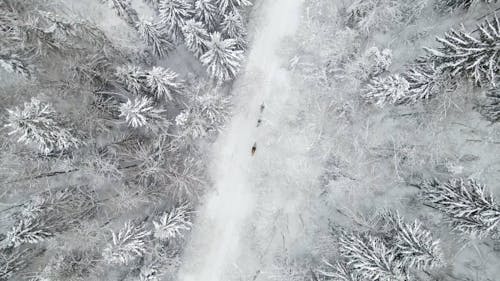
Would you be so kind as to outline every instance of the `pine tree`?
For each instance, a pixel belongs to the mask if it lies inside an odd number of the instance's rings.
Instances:
[[[101,47],[102,46],[111,43],[102,30],[101,30],[93,24],[84,20],[66,19],[50,12],[39,11],[40,19],[48,27],[44,29],[47,33],[52,35],[55,40],[59,42],[69,41],[80,44],[90,43],[90,44]],[[66,47],[70,47],[69,45],[65,45]]]
[[[143,1],[152,7],[157,10],[159,8],[160,0],[145,0]]]
[[[243,21],[241,16],[238,11],[234,11],[224,15],[221,25],[223,35],[227,38],[231,38],[237,40],[237,45],[239,49],[245,49],[247,44],[246,37],[247,36],[245,26],[244,28]]]
[[[175,123],[177,127],[179,136],[183,138],[187,138],[193,140],[203,137],[207,135],[207,123],[204,119],[200,112],[193,108],[189,108],[182,111],[177,115],[175,119]]]
[[[175,157],[170,157],[167,168],[167,176],[168,182],[167,186],[173,197],[182,198],[198,196],[198,188],[203,185],[206,184],[203,177],[204,167],[199,159],[189,155],[175,155]],[[190,144],[180,137],[181,145],[186,146]]]
[[[390,222],[391,228],[395,232],[391,232],[395,237],[395,247],[399,256],[401,256],[402,263],[406,266],[418,269],[428,269],[443,266],[443,255],[440,246],[439,241],[433,239],[431,233],[423,228],[420,222],[414,221],[411,225],[405,222],[398,212],[387,212],[384,217]]]
[[[52,237],[54,234],[50,226],[45,225],[44,222],[33,219],[21,219],[12,229],[7,235],[6,240],[9,246],[18,247],[26,243],[33,244],[39,243],[50,237]]]
[[[135,28],[137,23],[139,22],[139,20],[137,12],[132,8],[130,0],[103,0],[105,1],[109,1],[109,3],[116,11],[117,15],[123,19],[126,23]]]
[[[396,254],[393,249],[387,247],[379,238],[365,234],[359,234],[354,232],[352,233],[342,233],[339,239],[340,247],[340,252],[347,261],[347,264],[363,278],[369,280],[391,281],[396,280],[404,280],[404,274],[402,270],[402,264],[397,258]]]
[[[144,264],[140,269],[139,277],[138,281],[160,281],[162,274],[160,270],[160,266],[156,263],[154,262],[151,262]]]
[[[377,77],[373,78],[367,86],[363,95],[366,100],[375,104],[382,106],[388,103],[391,104],[402,104],[408,102],[411,98],[410,85],[406,79],[402,76],[398,74],[394,74],[386,77]]]
[[[325,261],[324,263],[328,266],[329,270],[330,271],[326,271],[320,270],[320,274],[328,278],[333,278],[333,280],[344,281],[363,281],[363,280],[347,263],[343,262],[336,262],[335,265],[332,264]]]
[[[80,223],[84,220],[93,216],[97,208],[93,192],[85,186],[71,186],[66,188],[56,189],[52,189],[35,195],[29,200],[22,205],[22,210],[16,214],[17,220],[11,231],[7,233],[6,242],[8,246],[14,247],[18,247],[26,243],[33,244],[39,243],[72,226]]]
[[[214,0],[195,0],[195,14],[194,16],[196,21],[203,23],[207,31],[211,33],[216,31],[218,24],[218,11],[217,6],[214,2]]]
[[[181,206],[173,208],[170,212],[166,212],[160,217],[159,221],[153,221],[154,229],[154,237],[165,241],[179,237],[183,237],[183,232],[191,229],[192,224],[190,221],[190,213],[189,206],[186,204],[181,205]]]
[[[186,138],[192,140],[204,137],[212,133],[220,132],[230,114],[230,97],[222,95],[218,92],[218,88],[208,89],[202,86],[200,87],[195,86],[195,92],[196,92],[190,101],[189,106],[178,115],[175,120],[177,127],[179,137]]]
[[[12,278],[16,272],[22,269],[26,266],[26,256],[29,250],[21,250],[19,251],[9,251],[11,252],[4,251],[0,255],[0,280],[12,280]]]
[[[6,71],[11,73],[15,73],[22,76],[27,79],[31,79],[33,70],[22,60],[16,55],[8,56],[0,55],[0,66],[6,70]]]
[[[144,186],[159,185],[163,186],[167,184],[167,170],[164,165],[171,160],[166,158],[168,143],[164,136],[160,136],[154,141],[147,143],[139,143],[127,152],[127,156],[132,162],[137,163],[137,172],[133,174],[137,181]]]
[[[222,82],[235,78],[239,70],[240,70],[243,58],[243,52],[240,50],[236,50],[237,41],[233,39],[223,39],[220,34],[221,33],[216,32],[211,35],[211,40],[208,45],[208,51],[200,57],[200,61],[205,65],[210,76],[216,80]]]
[[[495,3],[499,0],[442,0],[442,2],[437,4],[445,10],[452,10],[460,8],[463,9],[469,9],[473,4],[477,4],[478,2],[491,3]]]
[[[479,105],[479,111],[483,117],[487,120],[491,122],[500,122],[500,93],[497,89],[493,89],[488,92],[485,102]]]
[[[207,132],[216,132],[220,131],[225,123],[229,117],[230,113],[230,104],[231,106],[230,97],[224,96],[217,92],[217,88],[209,91],[205,94],[196,96],[194,103],[197,108],[197,112],[199,112],[201,117],[205,120],[205,127]]]
[[[171,70],[160,67],[154,67],[152,70],[147,72],[146,75],[147,86],[152,95],[158,100],[165,99],[171,101],[174,99],[174,96],[178,96],[183,94],[185,89],[185,81],[181,80],[177,74]]]
[[[166,56],[170,51],[174,49],[174,44],[168,39],[166,34],[163,34],[158,25],[145,20],[137,23],[137,28],[141,38],[150,46],[152,47],[155,54],[156,55],[161,58]]]
[[[146,253],[148,240],[151,233],[145,230],[143,225],[130,222],[126,222],[123,228],[116,233],[112,231],[112,241],[107,245],[103,251],[103,258],[109,263],[127,264],[136,258],[141,257]]]
[[[129,65],[124,67],[118,67],[115,74],[117,81],[124,85],[128,91],[134,94],[138,95],[142,92],[146,90],[145,85],[147,79],[146,72],[142,69],[135,66]]]
[[[204,29],[203,24],[194,20],[188,20],[182,29],[185,40],[185,44],[188,50],[189,50],[198,58],[207,51],[207,44],[209,40],[209,36],[206,30]]]
[[[53,228],[58,229],[57,224],[62,224],[66,227],[74,222],[78,222],[82,220],[93,216],[96,209],[94,194],[87,186],[70,186],[59,189],[52,189],[36,195],[33,198],[23,205],[23,209],[21,213],[22,218],[30,220],[43,221],[51,221]],[[56,218],[55,220],[50,218]]]
[[[142,97],[138,97],[133,100],[129,100],[125,103],[120,106],[120,117],[125,117],[125,121],[130,127],[135,128],[145,127],[150,129],[154,127],[154,123],[162,122],[166,122],[165,118],[162,116],[165,111],[161,109],[156,108],[153,101],[149,98],[144,96]]]
[[[426,48],[432,61],[436,63],[438,70],[443,71],[449,71],[452,76],[462,75],[471,77],[479,86],[484,86],[489,83],[495,87],[500,69],[498,62],[500,59],[500,53],[497,48],[500,44],[500,20],[495,16],[493,20],[486,19],[485,22],[478,26],[479,36],[475,37],[470,33],[466,32],[464,27],[462,31],[456,31],[452,29],[450,32],[446,33],[444,38],[437,37],[437,41],[442,44],[441,48],[437,49]]]
[[[427,100],[435,96],[448,88],[452,87],[449,77],[443,73],[437,70],[434,64],[429,62],[416,62],[415,64],[411,65],[407,71],[402,75],[409,84],[409,93],[406,102],[413,103],[419,100]]]
[[[498,225],[500,222],[500,205],[497,204],[491,194],[487,192],[485,186],[471,179],[466,180],[459,178],[457,179],[451,179],[445,183],[441,183],[436,180],[424,183],[421,187],[421,197],[424,202],[430,206],[442,212],[446,216],[454,230],[471,236],[472,237],[483,238],[491,234],[498,232]]]
[[[216,2],[221,13],[224,14],[228,12],[233,12],[239,9],[249,6],[253,5],[252,4],[249,0],[216,0]]]
[[[42,102],[34,98],[31,101],[24,104],[24,108],[16,108],[8,111],[9,114],[7,124],[4,126],[12,129],[9,135],[19,135],[18,142],[22,142],[26,144],[34,144],[41,152],[46,154],[65,151],[73,148],[77,148],[81,143],[68,129],[62,127],[58,116],[50,104]]]
[[[167,68],[155,67],[151,70],[147,70],[134,66],[118,67],[115,76],[119,82],[125,86],[128,91],[136,95],[141,95],[146,94],[158,100],[164,99],[171,101],[175,98],[173,97],[183,95],[186,87],[185,81],[179,78],[178,74]]]
[[[381,51],[376,47],[372,47],[365,53],[365,57],[368,59],[368,63],[366,63],[366,70],[367,76],[371,77],[380,75],[388,70],[392,63],[392,49],[384,49]]]
[[[355,27],[367,34],[373,30],[386,30],[392,25],[399,22],[403,19],[402,8],[401,10],[402,1],[394,0],[356,0],[347,9],[348,18],[347,25],[352,28]]]
[[[165,27],[175,42],[179,42],[183,38],[182,32],[182,28],[185,24],[186,20],[191,17],[192,8],[189,1],[184,0],[161,0],[159,7],[161,22]]]

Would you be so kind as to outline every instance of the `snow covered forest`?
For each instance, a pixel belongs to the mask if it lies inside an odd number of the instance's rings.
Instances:
[[[61,281],[98,281],[498,281],[500,277],[500,0],[0,0],[0,280]]]

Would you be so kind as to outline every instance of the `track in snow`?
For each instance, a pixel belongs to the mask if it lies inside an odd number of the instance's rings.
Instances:
[[[236,98],[235,114],[225,130],[214,145],[213,151],[211,176],[214,182],[214,191],[206,197],[188,245],[183,265],[180,270],[178,281],[219,281],[232,280],[227,274],[232,270],[243,249],[248,250],[248,245],[243,245],[242,233],[256,207],[255,181],[251,177],[252,171],[259,163],[259,140],[266,139],[259,131],[256,124],[260,114],[260,105],[269,102],[277,106],[268,110],[279,111],[280,98],[285,101],[290,93],[288,77],[285,70],[281,66],[280,47],[286,36],[293,35],[300,19],[301,0],[263,0],[253,9],[259,9],[253,14],[262,15],[254,25],[256,30],[249,51],[248,62],[242,76],[236,81],[234,89]],[[257,149],[255,158],[251,156],[251,148],[257,140]]]

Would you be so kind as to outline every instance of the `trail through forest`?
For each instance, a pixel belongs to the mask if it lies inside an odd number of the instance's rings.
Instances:
[[[267,153],[265,142],[269,143],[262,127],[273,123],[273,116],[277,116],[277,120],[281,114],[281,107],[287,100],[291,94],[287,72],[285,68],[286,58],[282,58],[280,51],[284,39],[295,32],[300,16],[301,0],[265,0],[256,3],[253,9],[254,18],[250,23],[250,28],[255,30],[245,70],[234,85],[235,107],[232,119],[213,147],[214,152],[211,162],[211,174],[214,184],[213,190],[205,198],[193,231],[179,275],[180,281],[216,281],[233,279],[228,275],[232,271],[243,250],[247,251],[249,247],[244,243],[245,230],[252,221],[252,215],[255,211],[258,199],[257,188],[257,181],[253,178],[262,158],[260,154]],[[263,126],[257,126],[258,120],[263,116]],[[252,155],[252,147],[256,144],[255,155]]]

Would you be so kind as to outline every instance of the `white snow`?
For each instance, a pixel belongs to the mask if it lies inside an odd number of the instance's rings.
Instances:
[[[294,94],[289,85],[289,78],[283,63],[287,61],[280,52],[282,40],[295,33],[300,17],[301,0],[263,0],[254,7],[254,14],[263,16],[253,23],[257,25],[244,74],[236,82],[234,88],[236,102],[235,115],[226,129],[214,145],[211,172],[215,190],[204,199],[205,204],[201,208],[179,274],[179,281],[212,281],[231,280],[230,273],[239,261],[243,250],[247,251],[250,247],[246,244],[245,231],[252,222],[252,216],[255,212],[259,188],[256,181],[252,178],[262,161],[259,155],[265,152],[266,137],[261,128],[256,126],[262,102],[267,105],[262,115],[270,114],[264,121],[273,124],[273,116],[280,120],[281,107],[285,106],[290,96]],[[251,156],[251,148],[257,142],[256,156]]]

